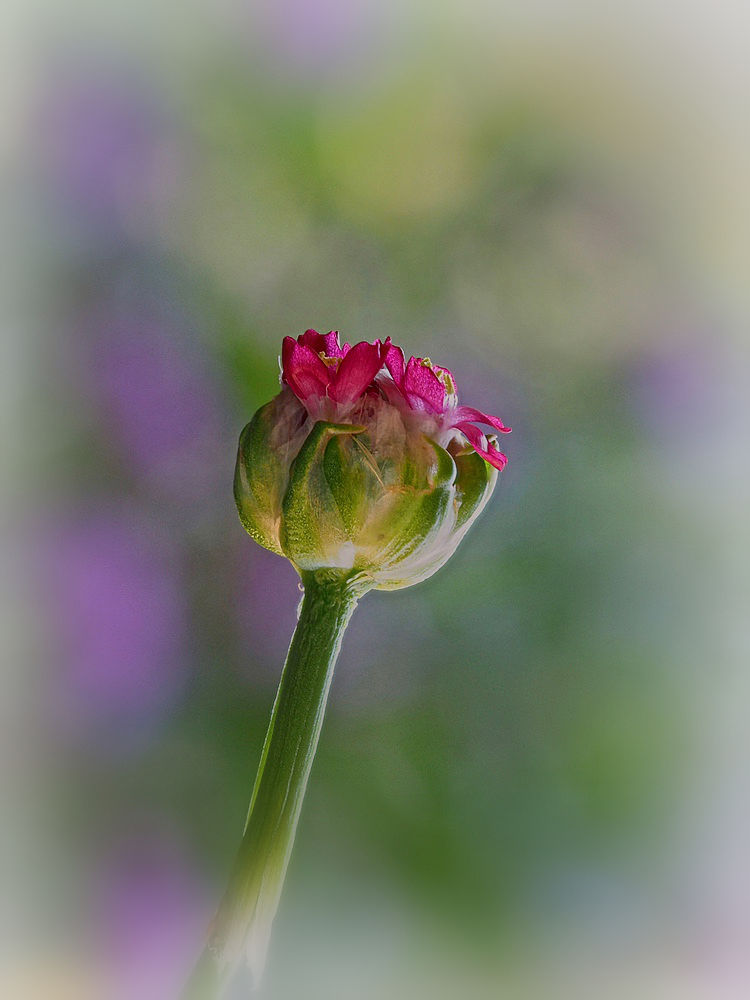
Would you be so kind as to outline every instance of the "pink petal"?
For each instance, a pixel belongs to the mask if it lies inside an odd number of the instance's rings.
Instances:
[[[331,331],[327,334],[323,335],[312,329],[308,329],[298,339],[298,343],[308,346],[317,354],[323,353],[328,357],[336,357],[343,358],[350,348],[348,344],[341,346],[339,344],[337,331]]]
[[[282,354],[281,358],[282,364],[282,373],[288,368],[292,352],[297,342],[293,337],[288,336],[283,338],[282,347]]]
[[[317,350],[318,342],[322,339],[322,335],[313,329],[307,329],[304,333],[297,338],[297,342],[309,346],[314,350]]]
[[[324,344],[324,348],[326,356],[344,358],[351,348],[349,344],[339,345],[339,336],[338,331],[331,331],[322,337]]]
[[[507,457],[495,447],[495,445],[489,442],[483,432],[472,423],[464,422],[455,426],[465,435],[471,445],[478,454],[496,468],[501,471],[507,463]]]
[[[505,425],[499,418],[482,412],[472,407],[464,406],[460,406],[454,411],[453,422],[456,426],[465,421],[473,421],[490,425],[501,433],[509,433],[511,429]]]
[[[405,363],[402,349],[391,343],[388,337],[385,345],[387,348],[384,359],[385,364],[394,381],[399,388],[403,388]]]
[[[288,384],[302,402],[311,396],[321,396],[325,394],[331,378],[330,371],[313,348],[306,343],[299,342],[290,337],[285,337],[282,346],[282,380]]]
[[[341,362],[333,377],[329,392],[330,398],[340,403],[350,403],[356,401],[364,392],[371,383],[382,366],[382,356],[380,344],[362,341],[351,348]]]
[[[422,364],[422,359],[412,357],[408,362],[402,388],[412,408],[424,410],[435,413],[444,413],[445,403],[446,388],[439,378],[429,366]]]
[[[452,384],[453,388],[453,394],[457,394],[457,385],[456,380],[452,372],[448,369],[437,365],[433,365],[433,369],[436,373],[445,375],[449,384]]]
[[[403,407],[405,397],[403,393],[390,376],[381,370],[381,371],[376,377],[373,384],[376,390],[382,398],[386,399],[392,405],[398,407]]]

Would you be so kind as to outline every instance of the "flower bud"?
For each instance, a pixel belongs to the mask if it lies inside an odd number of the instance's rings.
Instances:
[[[320,335],[310,330],[297,341],[285,340],[282,392],[258,411],[241,433],[235,478],[235,496],[241,521],[251,536],[264,547],[288,557],[300,573],[326,568],[353,571],[366,585],[387,591],[423,581],[444,564],[489,499],[504,461],[494,441],[467,421],[481,421],[507,431],[498,419],[458,405],[451,373],[416,358],[400,369],[390,341],[339,346],[336,334]]]

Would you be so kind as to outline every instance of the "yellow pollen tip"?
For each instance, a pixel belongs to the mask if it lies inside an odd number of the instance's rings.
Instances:
[[[419,362],[422,366],[430,369],[436,376],[444,386],[448,393],[455,394],[456,390],[455,382],[447,370],[435,366],[428,356],[419,360]]]
[[[326,355],[324,351],[319,352],[319,356],[326,366],[336,368],[339,364],[342,359],[338,357],[331,357]]]
[[[455,382],[451,376],[447,371],[441,371],[443,372],[436,373],[448,392],[452,394],[456,393],[456,386]]]

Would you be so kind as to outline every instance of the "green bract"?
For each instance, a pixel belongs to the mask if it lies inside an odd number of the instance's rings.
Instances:
[[[240,437],[233,493],[244,528],[259,544],[290,559],[300,574],[328,567],[360,573],[364,583],[381,590],[399,589],[423,581],[443,565],[490,498],[498,471],[477,453],[452,441],[447,450],[413,427],[408,430],[395,407],[377,409],[364,424],[314,422],[287,389],[257,412]]]

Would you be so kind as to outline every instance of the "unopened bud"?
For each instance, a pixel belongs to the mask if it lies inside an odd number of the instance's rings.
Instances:
[[[402,588],[424,580],[443,565],[489,499],[505,458],[474,422],[484,422],[507,432],[499,419],[458,405],[452,373],[417,358],[404,365],[403,354],[389,342],[340,347],[335,333],[322,336],[310,330],[297,341],[287,338],[284,345],[283,390],[257,413],[241,434],[235,478],[235,496],[242,524],[259,544],[290,559],[300,573],[330,567],[357,573],[366,585],[383,590]]]

